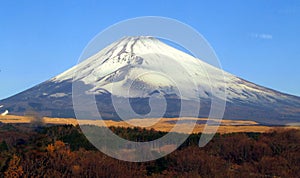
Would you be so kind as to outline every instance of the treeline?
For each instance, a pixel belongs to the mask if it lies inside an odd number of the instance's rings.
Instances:
[[[201,134],[192,134],[180,148],[169,155],[154,161],[142,163],[131,163],[114,159],[107,156],[96,149],[85,137],[78,126],[76,127],[70,125],[33,128],[29,128],[25,125],[20,125],[4,124],[0,126],[0,177],[298,177],[300,170],[300,130],[275,130],[269,133],[252,133],[216,134],[210,143],[202,148],[198,148],[198,142]],[[136,141],[147,141],[156,139],[167,133],[137,128],[125,128],[111,127],[110,129],[115,133],[126,139]]]

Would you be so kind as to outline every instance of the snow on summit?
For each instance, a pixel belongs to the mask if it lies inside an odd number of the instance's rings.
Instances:
[[[89,58],[63,73],[53,78],[51,81],[56,82],[61,82],[67,80],[81,81],[94,86],[90,91],[96,94],[103,90],[103,89],[117,96],[130,97],[147,97],[155,91],[166,94],[171,94],[180,92],[182,98],[195,99],[200,97],[205,98],[211,97],[212,93],[216,97],[223,98],[224,88],[226,91],[228,100],[230,101],[236,98],[251,101],[257,100],[259,94],[259,98],[271,103],[280,94],[268,89],[247,82],[237,77],[212,66],[192,56],[170,46],[153,37],[145,36],[137,37],[125,37],[113,43]]]

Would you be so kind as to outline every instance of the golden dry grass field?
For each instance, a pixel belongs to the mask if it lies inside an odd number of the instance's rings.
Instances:
[[[187,133],[190,128],[194,126],[192,123],[196,123],[194,128],[192,132],[194,133],[203,132],[203,130],[206,125],[207,118],[153,118],[133,119],[125,121],[120,121],[104,120],[106,121],[98,120],[79,120],[72,118],[58,118],[42,117],[39,122],[47,124],[58,124],[56,125],[65,124],[78,125],[78,124],[103,126],[111,127],[109,126],[124,127],[140,127],[148,129],[154,129],[158,131],[163,131],[167,132],[172,130],[177,122],[179,129],[175,130],[178,132]],[[221,120],[219,126],[211,126],[206,129],[206,134],[217,129],[217,132],[223,134],[223,133],[244,132],[268,132],[276,128],[293,128],[300,129],[300,126],[266,126],[260,125],[256,122],[252,121],[240,120]],[[0,116],[0,122],[5,123],[27,123],[36,122],[36,118],[28,116],[5,115],[7,116]],[[219,120],[211,119],[212,122],[218,123]]]

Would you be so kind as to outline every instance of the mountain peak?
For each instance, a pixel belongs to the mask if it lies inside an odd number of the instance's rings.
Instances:
[[[158,52],[162,53],[162,52],[166,47],[170,47],[154,37],[150,36],[126,36],[110,45],[103,50],[108,49],[107,53],[108,53],[113,51],[117,53],[111,53],[114,55],[124,53],[132,53],[141,54],[147,53]]]
[[[173,59],[173,62],[182,63],[182,65],[199,63],[200,61],[192,56],[170,46],[151,36],[126,36],[115,42],[111,44],[94,55],[83,61],[77,65],[52,79],[52,80],[56,81],[60,81],[72,79],[73,73],[80,71],[85,71],[89,70],[89,72],[94,71],[98,73],[102,73],[105,71],[113,72],[127,65],[143,67],[154,65],[154,66],[167,67]],[[90,74],[86,72],[83,74],[87,75]],[[103,73],[107,74],[106,72]]]
[[[140,40],[157,40],[155,37],[151,36],[125,36],[118,41],[120,41],[124,40],[131,41],[131,40],[135,41]]]

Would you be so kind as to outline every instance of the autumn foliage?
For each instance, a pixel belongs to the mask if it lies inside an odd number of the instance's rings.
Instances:
[[[110,158],[93,147],[84,136],[79,128],[70,125],[60,126],[44,126],[40,128],[29,128],[25,125],[7,125],[5,124],[0,126],[0,177],[124,177],[122,178],[131,177],[298,177],[300,170],[300,130],[275,130],[269,133],[253,133],[217,134],[209,144],[200,149],[197,144],[201,134],[192,134],[180,148],[169,155],[154,161],[142,163],[131,163]],[[167,133],[137,128],[120,128],[114,127],[110,129],[124,138],[131,140],[146,141],[161,137]]]

